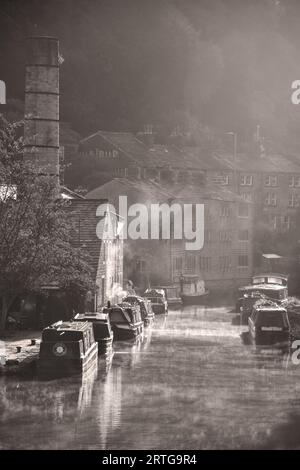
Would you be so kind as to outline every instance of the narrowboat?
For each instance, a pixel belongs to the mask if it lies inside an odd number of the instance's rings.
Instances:
[[[144,323],[141,317],[140,307],[134,306],[128,303],[121,303],[116,305],[105,307],[103,310],[104,313],[108,313],[110,321],[114,334],[114,340],[124,340],[133,339],[137,337],[143,333],[144,329]]]
[[[153,311],[151,306],[151,302],[148,299],[144,298],[134,295],[129,295],[123,299],[123,302],[126,302],[132,305],[137,305],[140,307],[141,315],[145,327],[151,326],[154,320],[155,315]]]
[[[282,285],[276,284],[269,284],[253,284],[243,287],[239,289],[240,293],[240,297],[238,303],[238,312],[241,316],[241,320],[243,324],[247,324],[248,318],[252,312],[252,309],[255,303],[260,299],[272,300],[279,305],[286,301],[288,296],[287,291],[287,287]]]
[[[181,296],[183,305],[191,305],[200,304],[204,302],[207,298],[209,291],[205,289],[205,285],[204,280],[202,280],[196,275],[184,275],[180,277],[181,292]]]
[[[155,314],[167,314],[168,312],[168,304],[166,298],[165,293],[163,289],[147,289],[142,296],[150,300],[152,309]]]
[[[78,314],[74,317],[74,321],[89,322],[93,324],[94,337],[98,344],[98,354],[106,356],[111,355],[112,351],[113,333],[108,314],[97,312],[89,312],[82,314]]]
[[[266,302],[262,301],[256,303],[248,320],[249,332],[251,338],[255,343],[264,345],[285,342],[289,341],[290,333],[290,324],[286,309],[277,305],[275,302]]]
[[[98,343],[94,340],[93,324],[86,322],[64,322],[60,321],[43,329],[38,362],[38,372],[40,376],[59,376],[72,375],[86,373],[98,360]]]
[[[156,289],[160,289],[164,290],[166,298],[168,304],[168,308],[170,306],[174,308],[180,308],[182,305],[182,299],[179,292],[180,289],[179,286],[173,285],[169,285],[171,286],[159,286],[154,288]]]

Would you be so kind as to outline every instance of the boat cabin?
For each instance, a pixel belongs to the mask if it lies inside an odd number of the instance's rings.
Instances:
[[[74,321],[85,322],[90,322],[93,326],[93,330],[95,339],[98,343],[98,350],[99,354],[106,353],[109,346],[111,346],[113,339],[113,333],[112,328],[110,322],[109,315],[106,313],[94,312],[89,312],[82,314],[78,314],[74,317]]]
[[[150,300],[145,298],[134,295],[129,295],[123,299],[123,302],[128,303],[131,305],[138,305],[140,309],[142,319],[144,322],[145,326],[149,326],[153,321],[154,317],[154,313],[152,309]]]
[[[148,289],[144,292],[143,296],[151,301],[152,310],[153,310],[155,314],[166,314],[168,311],[168,304],[166,298],[165,293],[163,289]]]
[[[42,337],[40,347],[38,366],[39,373],[43,375],[66,375],[85,372],[97,361],[98,351],[98,345],[94,338],[93,325],[87,322],[64,322],[60,321],[44,329],[42,333]]]
[[[126,339],[135,338],[143,332],[143,328],[144,324],[142,319],[140,310],[139,306],[133,305],[124,302],[119,304],[104,308],[103,311],[104,313],[108,313],[114,334],[115,340],[122,339]]]
[[[257,274],[252,277],[252,283],[253,285],[264,284],[276,284],[284,286],[288,286],[288,276],[284,274],[274,273],[259,273],[261,274]]]

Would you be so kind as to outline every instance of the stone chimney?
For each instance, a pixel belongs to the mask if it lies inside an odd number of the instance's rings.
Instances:
[[[59,60],[58,39],[50,37],[28,37],[27,42],[26,73],[25,84],[25,122],[24,129],[25,151],[24,156],[32,161],[39,173],[54,176],[57,184],[57,189],[59,186]]]

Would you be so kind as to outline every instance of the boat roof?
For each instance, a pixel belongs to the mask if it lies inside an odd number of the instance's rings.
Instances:
[[[275,277],[281,278],[287,280],[289,276],[288,274],[277,273],[271,272],[265,272],[261,273],[258,273],[252,276],[252,279],[259,277]]]
[[[78,341],[83,339],[85,333],[89,331],[92,333],[93,338],[93,327],[92,323],[86,322],[78,322],[74,321],[70,322],[63,322],[61,321],[45,328],[42,333],[42,341],[46,341],[50,342],[57,341]]]
[[[254,306],[255,310],[264,311],[270,311],[285,312],[285,313],[287,312],[285,308],[274,305],[256,305],[258,306]]]
[[[144,295],[152,295],[157,296],[157,294],[164,296],[165,294],[165,293],[163,289],[158,289],[155,288],[151,289],[147,289],[144,293]]]
[[[245,286],[239,288],[239,290],[253,290],[251,291],[260,290],[281,290],[286,289],[286,286],[278,284],[268,284],[264,283],[262,284],[253,284]]]
[[[91,321],[95,320],[96,321],[100,321],[104,322],[108,321],[108,315],[107,313],[95,312],[88,312],[84,313],[78,313],[74,318],[75,322],[76,320],[81,322],[85,320],[87,321]]]
[[[66,322],[59,321],[45,328],[45,330],[55,330],[61,332],[66,331],[70,332],[71,331],[83,331],[83,332],[91,328],[91,325],[87,322],[78,322],[74,321]]]

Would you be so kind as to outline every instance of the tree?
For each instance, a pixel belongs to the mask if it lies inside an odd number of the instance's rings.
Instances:
[[[0,321],[0,331],[4,330],[9,309],[15,299],[25,292],[44,292],[45,285],[55,285],[62,289],[71,289],[75,287],[79,290],[94,289],[87,255],[82,250],[72,246],[73,223],[70,211],[66,211],[64,200],[53,197],[55,185],[52,177],[40,175],[22,155],[22,138],[16,138],[21,124],[9,124],[0,114],[0,297],[2,305]]]

